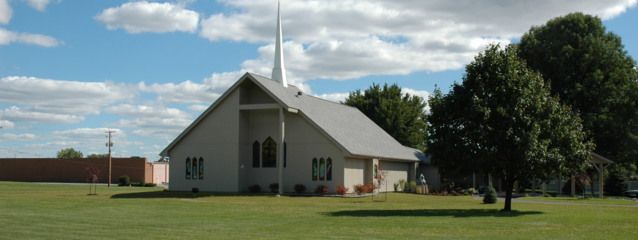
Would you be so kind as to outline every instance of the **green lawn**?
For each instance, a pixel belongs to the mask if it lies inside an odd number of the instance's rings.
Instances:
[[[638,207],[630,202],[624,206],[609,206],[553,205],[537,203],[514,203],[515,213],[501,213],[502,201],[495,205],[484,205],[477,199],[465,196],[453,197],[423,196],[408,194],[388,194],[387,202],[376,202],[366,198],[243,196],[207,196],[194,198],[189,194],[176,194],[164,192],[159,188],[99,187],[97,196],[87,196],[88,186],[78,185],[44,184],[0,182],[0,239],[249,239],[430,239],[434,238],[469,239],[638,239]],[[591,200],[565,200],[561,201],[583,203]]]

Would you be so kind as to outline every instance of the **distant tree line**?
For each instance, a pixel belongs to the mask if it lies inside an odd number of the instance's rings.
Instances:
[[[76,159],[83,158],[84,156],[82,152],[73,148],[64,148],[57,152],[56,157],[62,159]],[[86,156],[86,158],[108,158],[108,154],[97,154],[93,153]]]

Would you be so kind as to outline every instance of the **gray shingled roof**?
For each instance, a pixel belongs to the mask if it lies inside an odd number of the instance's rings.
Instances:
[[[297,109],[320,128],[335,141],[348,151],[351,155],[378,157],[391,159],[410,160],[420,160],[424,159],[423,153],[416,149],[403,146],[395,139],[356,108],[305,94],[297,95],[300,90],[296,87],[291,85],[286,89],[280,83],[259,75],[248,73],[260,85],[270,92],[284,104],[288,107]]]
[[[259,75],[247,73],[238,82],[249,78],[268,92],[282,104],[286,107],[296,109],[319,128],[330,138],[353,156],[370,157],[376,157],[384,159],[416,161],[427,161],[426,156],[419,150],[402,145],[386,132],[356,108],[305,94],[298,95],[299,89],[291,84],[286,89],[280,83]],[[191,127],[189,127],[163,151],[165,152],[173,146]],[[236,82],[221,98],[238,86]],[[207,114],[215,106],[213,105],[203,115]]]

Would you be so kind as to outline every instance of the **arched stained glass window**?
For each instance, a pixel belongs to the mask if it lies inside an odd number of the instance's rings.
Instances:
[[[330,158],[327,159],[326,168],[326,180],[328,181],[332,181],[332,159]]]
[[[253,168],[259,168],[260,166],[260,145],[259,141],[255,141],[253,144],[252,149],[252,164]]]
[[[204,175],[204,160],[201,156],[199,159],[199,179],[203,179]]]
[[[324,158],[320,158],[319,165],[319,180],[323,181],[324,179],[325,181],[325,160]]]
[[[271,168],[276,167],[277,162],[277,147],[275,141],[271,138],[269,137],[263,142],[262,147],[262,167],[267,168]]]
[[[191,159],[189,158],[187,158],[185,164],[185,177],[186,179],[190,179],[191,177]]]
[[[194,157],[192,160],[192,179],[194,180],[198,179],[198,171],[197,158]]]
[[[316,158],[313,158],[312,161],[312,181],[317,181],[318,179],[318,162]]]

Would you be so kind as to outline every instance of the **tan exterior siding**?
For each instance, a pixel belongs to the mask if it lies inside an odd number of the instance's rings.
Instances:
[[[326,185],[331,192],[335,191],[337,185],[342,184],[343,178],[343,153],[337,147],[321,133],[314,128],[308,121],[298,114],[285,113],[287,153],[287,165],[284,171],[284,192],[293,192],[295,184],[304,184],[310,192],[320,185]],[[252,168],[252,145],[256,139],[261,145],[265,139],[269,137],[277,140],[277,126],[279,119],[278,110],[252,110],[242,114],[248,118],[247,145],[241,149],[247,149],[249,153],[242,155],[241,163],[244,167],[242,176],[244,177],[242,191],[257,183],[264,189],[268,189],[269,183],[277,183],[277,168]],[[332,173],[332,181],[312,181],[312,158],[331,158],[333,162]]]
[[[153,168],[152,174],[153,182],[153,183],[158,184],[165,184],[169,182],[169,173],[168,175],[169,164],[165,163],[160,163],[156,162],[152,164]]]
[[[385,172],[385,181],[387,184],[387,191],[394,191],[393,184],[399,182],[399,180],[403,180],[408,181],[408,177],[409,167],[414,163],[412,163],[382,161],[381,160],[380,165],[381,169]],[[386,186],[381,186],[379,191],[386,191]]]
[[[344,186],[349,188],[349,192],[354,192],[354,186],[358,184],[364,184],[365,171],[366,167],[366,162],[371,160],[353,159],[345,159],[344,176]]]
[[[330,192],[335,192],[338,185],[343,184],[344,154],[337,146],[302,116],[298,114],[286,113],[286,137],[288,152],[288,163],[287,167],[284,171],[284,190],[289,192],[294,190],[293,188],[295,184],[303,184],[307,187],[309,191],[313,191],[317,186],[322,185],[328,186]],[[317,158],[332,159],[332,181],[312,181],[312,158]]]
[[[253,168],[252,161],[252,145],[256,139],[260,144],[260,148],[266,138],[270,137],[278,143],[278,130],[279,116],[278,109],[246,110],[239,110],[240,98],[253,104],[272,102],[265,93],[260,93],[253,90],[248,91],[238,88],[223,101],[169,152],[171,160],[170,174],[172,178],[169,185],[169,190],[180,191],[188,191],[197,186],[201,191],[224,192],[237,192],[246,191],[249,186],[259,184],[263,190],[267,192],[269,184],[277,182],[277,168]],[[293,192],[295,184],[304,184],[310,192],[320,185],[327,185],[330,192],[334,192],[337,185],[343,184],[344,153],[331,141],[300,114],[285,112],[285,132],[287,147],[287,165],[283,172],[284,192]],[[314,158],[332,158],[332,181],[312,181],[312,160]],[[185,161],[187,157],[204,157],[205,174],[203,180],[185,180]],[[257,97],[240,97],[240,93],[245,94],[252,94]]]
[[[237,159],[239,150],[239,138],[238,134],[239,126],[239,95],[237,90],[230,94],[207,116],[196,126],[169,152],[171,180],[169,184],[169,189],[177,191],[189,191],[196,186],[202,191],[221,192],[235,192],[239,191],[238,180],[239,167]],[[204,160],[204,178],[201,180],[187,180],[185,177],[185,161],[187,157],[202,157]]]

